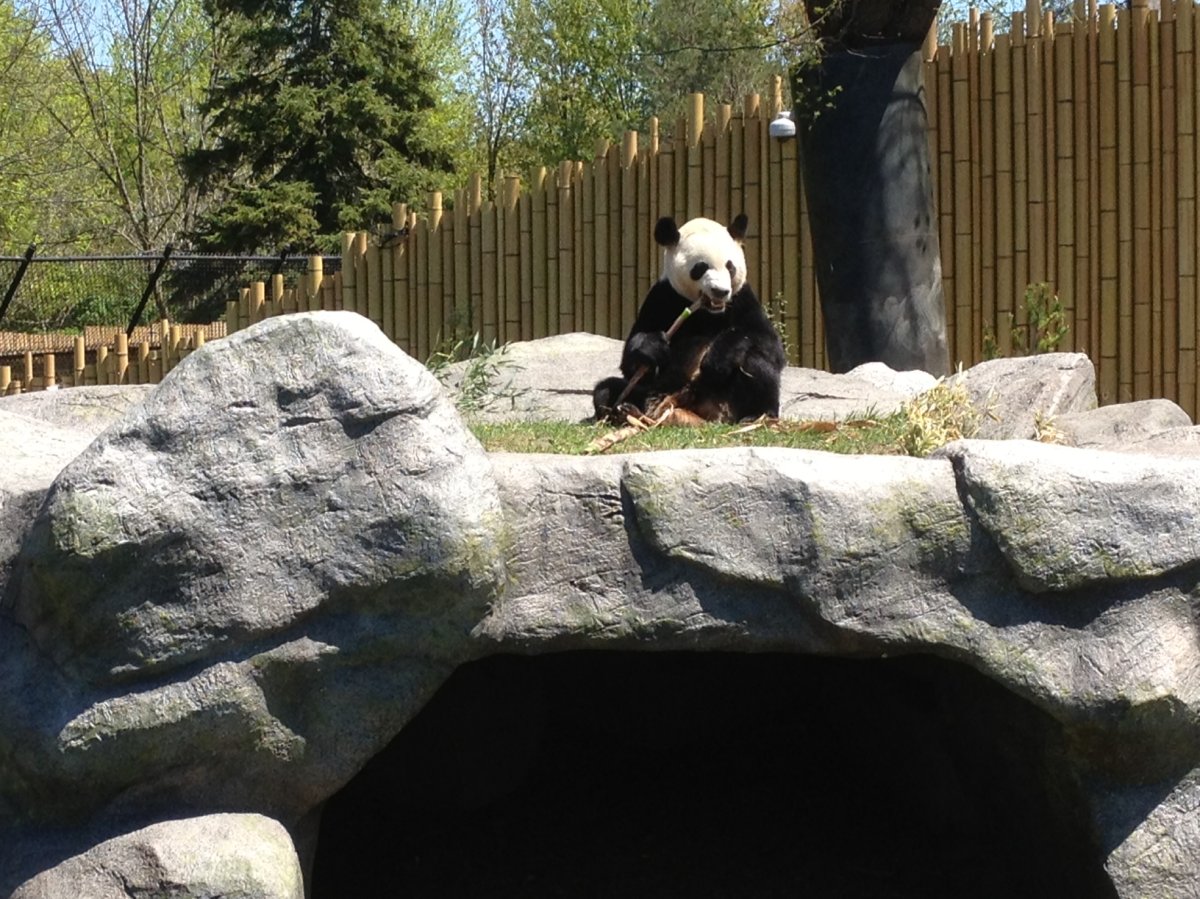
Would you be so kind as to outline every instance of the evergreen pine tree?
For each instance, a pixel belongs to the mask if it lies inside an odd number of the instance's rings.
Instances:
[[[391,201],[417,199],[430,182],[430,173],[447,169],[449,162],[425,136],[425,120],[435,101],[429,90],[433,76],[416,63],[411,36],[381,0],[206,0],[215,28],[230,41],[230,74],[212,85],[205,102],[218,138],[210,149],[194,148],[186,157],[186,171],[212,202],[191,237],[199,248],[232,252],[290,250],[311,251],[332,245],[336,233],[388,218]]]

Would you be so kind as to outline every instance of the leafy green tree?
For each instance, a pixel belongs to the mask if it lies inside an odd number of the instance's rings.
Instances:
[[[747,94],[764,90],[771,75],[783,72],[788,64],[779,52],[782,36],[774,30],[783,5],[770,0],[747,0],[737,3],[715,2],[708,0],[656,0],[650,13],[643,42],[642,61],[638,68],[644,80],[650,106],[662,120],[674,122],[684,111],[688,93],[703,92],[709,102],[739,104]]]
[[[60,101],[48,100],[45,107],[74,158],[85,164],[95,177],[80,194],[87,207],[80,215],[92,223],[94,240],[106,248],[148,250],[164,245],[190,226],[199,205],[198,192],[188,189],[179,163],[184,146],[203,139],[207,124],[200,106],[203,90],[218,64],[213,41],[198,0],[111,0],[99,4],[82,0],[41,0],[39,9],[62,70]]]
[[[596,137],[609,137],[629,127],[640,127],[652,112],[645,83],[636,76],[641,69],[642,41],[649,24],[652,0],[511,0],[507,31],[513,53],[525,61],[534,84],[526,116],[526,140],[537,157],[547,161],[590,158]]]
[[[15,252],[33,241],[43,246],[75,245],[96,229],[95,218],[89,214],[95,175],[64,138],[53,116],[66,116],[78,107],[78,98],[64,90],[47,90],[47,85],[61,85],[70,81],[63,62],[57,58],[34,9],[0,0],[0,174],[0,252]]]
[[[800,0],[627,0],[511,0],[501,17],[510,55],[525,69],[521,73],[529,85],[522,105],[523,131],[517,140],[526,143],[533,157],[550,163],[565,158],[589,158],[596,137],[613,138],[626,129],[641,130],[651,115],[657,115],[668,133],[683,112],[690,92],[704,92],[711,102],[739,103],[746,94],[766,89],[770,75],[781,73],[813,45]]]
[[[229,36],[233,65],[210,89],[203,108],[212,115],[216,143],[187,152],[185,162],[191,183],[215,201],[191,235],[201,248],[231,250],[313,249],[328,245],[336,233],[389,215],[391,201],[418,199],[451,162],[429,131],[429,117],[435,106],[432,71],[421,60],[409,30],[377,0],[205,0],[215,27]]]

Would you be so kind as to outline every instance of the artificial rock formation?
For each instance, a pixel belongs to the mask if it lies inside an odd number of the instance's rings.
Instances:
[[[400,732],[458,665],[498,653],[538,654],[568,650],[772,652],[865,658],[919,654],[965,663],[1035,710],[1052,731],[1057,782],[1047,786],[1120,897],[1168,897],[1200,878],[1200,837],[1192,812],[1200,796],[1200,642],[1196,620],[1200,528],[1193,515],[1200,470],[1186,425],[1154,455],[991,440],[961,440],[928,458],[854,457],[781,449],[734,449],[583,457],[487,455],[467,430],[442,387],[366,320],[350,313],[311,313],[263,322],[191,355],[164,383],[124,411],[71,461],[47,455],[40,473],[26,471],[15,509],[38,508],[31,520],[8,519],[20,531],[0,605],[0,800],[1,890],[56,896],[81,868],[72,858],[151,823],[238,812],[281,821],[308,859],[319,809]],[[1084,412],[1095,398],[1068,386],[1085,366],[1080,356],[1042,360],[1057,385],[1044,391],[1044,416]]]

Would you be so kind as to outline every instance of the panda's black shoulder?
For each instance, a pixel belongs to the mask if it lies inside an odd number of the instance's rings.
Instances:
[[[766,319],[766,313],[757,295],[748,282],[734,295],[731,301],[731,306],[734,313],[740,317],[745,316],[756,318],[761,317]]]

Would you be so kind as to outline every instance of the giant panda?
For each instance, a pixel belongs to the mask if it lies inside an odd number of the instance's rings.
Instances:
[[[593,400],[596,419],[621,419],[628,414],[639,414],[677,424],[696,424],[703,421],[734,422],[779,414],[780,374],[787,362],[779,336],[746,279],[746,263],[742,245],[749,220],[742,213],[727,227],[707,218],[693,218],[680,227],[669,216],[658,219],[654,237],[663,250],[662,276],[646,296],[623,348],[620,369],[623,376],[604,379],[594,387]],[[698,307],[668,340],[665,334],[680,314],[697,303]],[[646,371],[623,398],[630,382],[645,367]]]

